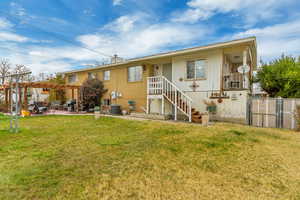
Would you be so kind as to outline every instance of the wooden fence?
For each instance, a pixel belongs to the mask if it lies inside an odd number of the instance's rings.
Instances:
[[[298,127],[297,122],[297,113],[296,109],[299,104],[300,106],[300,99],[286,98],[257,98],[253,97],[249,98],[247,106],[247,120],[249,125],[260,127],[274,128],[278,128],[295,129]]]

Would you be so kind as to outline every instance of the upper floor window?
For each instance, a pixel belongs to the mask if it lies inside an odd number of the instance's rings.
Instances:
[[[141,66],[132,66],[134,67],[129,67],[128,70],[128,81],[131,82],[141,81],[142,79],[143,67]]]
[[[110,70],[107,70],[103,72],[103,80],[106,81],[110,80]]]
[[[76,82],[76,78],[77,80],[76,75],[77,74],[72,74],[68,76],[68,83],[72,83]]]
[[[94,79],[98,78],[97,77],[97,74],[94,72],[89,72],[88,74],[88,78],[89,80]]]
[[[188,61],[187,64],[187,79],[197,79],[206,78],[206,72],[205,74],[206,66],[206,60],[197,60],[193,61]]]

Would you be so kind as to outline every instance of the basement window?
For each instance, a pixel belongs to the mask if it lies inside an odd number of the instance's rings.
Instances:
[[[142,81],[142,79],[143,67],[141,66],[132,66],[134,67],[129,67],[128,70],[128,82],[133,82]]]
[[[197,60],[193,61],[188,61],[187,64],[187,79],[201,79],[206,78],[206,72],[205,74],[206,66],[206,60]]]

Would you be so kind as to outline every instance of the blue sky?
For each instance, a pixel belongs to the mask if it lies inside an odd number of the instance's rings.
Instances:
[[[172,50],[190,47],[251,36],[257,36],[259,55],[264,61],[268,61],[279,56],[283,53],[296,56],[300,56],[300,4],[298,0],[168,0],[53,0],[0,0],[0,58],[8,58],[14,64],[24,64],[32,69],[36,73],[44,72],[48,73],[59,72],[72,69],[85,64],[92,64],[106,62],[111,55],[117,54],[122,57],[129,58],[147,55]]]

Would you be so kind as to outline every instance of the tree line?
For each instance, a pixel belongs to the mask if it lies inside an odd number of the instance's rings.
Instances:
[[[7,77],[8,75],[13,74],[27,72],[31,70],[24,65],[22,64],[17,64],[14,66],[10,63],[8,59],[1,59],[0,64],[0,70],[1,84],[4,84],[8,82],[9,81],[9,77]],[[22,79],[26,79],[30,79],[30,76],[26,76],[28,77],[22,77]],[[24,81],[26,80],[22,80]]]
[[[282,55],[281,57],[272,61],[268,63],[263,63],[261,67],[258,70],[256,75],[254,79],[254,83],[259,83],[261,88],[271,97],[295,98],[300,98],[300,56],[298,59],[292,56],[288,56]]]
[[[20,64],[12,65],[9,60],[4,58],[0,60],[0,84],[2,84],[2,85],[7,83],[11,80],[7,76],[11,74],[20,73],[31,71],[29,68],[22,64]],[[32,74],[21,77],[21,81],[29,81],[27,82],[36,81],[42,81],[55,79],[57,75],[56,74],[52,74],[41,73],[37,74]]]

